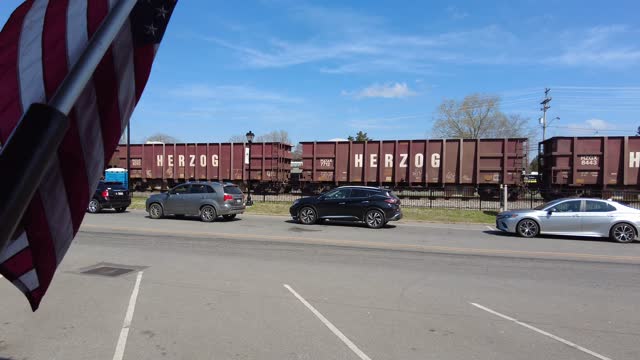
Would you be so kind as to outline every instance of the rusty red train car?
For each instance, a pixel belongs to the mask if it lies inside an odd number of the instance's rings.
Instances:
[[[154,143],[130,145],[130,153],[131,185],[138,189],[161,188],[171,187],[175,184],[191,180],[201,180],[233,182],[242,185],[247,184],[250,178],[253,188],[259,190],[284,191],[290,177],[291,167],[291,145],[282,143],[272,142],[268,143],[251,143],[251,152],[247,143],[188,143],[170,144]],[[119,145],[109,166],[126,168],[127,151],[125,145]]]
[[[541,175],[541,191],[544,197],[549,199],[570,194],[582,195],[607,196],[603,192],[618,190],[638,190],[640,174],[640,136],[625,137],[620,135],[609,137],[554,137],[539,143],[539,167]]]
[[[504,139],[431,139],[409,140],[387,140],[363,142],[338,141],[324,142],[302,142],[303,160],[301,182],[306,191],[319,191],[323,188],[350,184],[380,186],[387,186],[395,188],[456,188],[475,187],[481,195],[492,196],[496,195],[501,184],[506,184],[516,188],[521,186],[523,179],[522,174],[527,165],[528,144],[525,138],[506,138]]]

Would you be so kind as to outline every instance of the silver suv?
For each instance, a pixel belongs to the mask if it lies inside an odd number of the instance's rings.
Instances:
[[[165,193],[152,195],[146,200],[146,210],[151,218],[158,219],[166,215],[198,215],[203,222],[214,222],[220,215],[226,220],[231,220],[235,218],[237,214],[241,214],[245,211],[244,195],[238,186],[230,183],[206,182],[189,182],[176,186]]]

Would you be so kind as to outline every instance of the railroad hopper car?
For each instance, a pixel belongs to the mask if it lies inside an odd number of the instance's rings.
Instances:
[[[506,138],[504,139],[432,139],[410,140],[389,140],[362,142],[336,141],[326,142],[302,142],[303,161],[300,182],[304,192],[319,192],[331,187],[343,185],[360,185],[385,186],[397,189],[418,189],[437,188],[452,192],[473,189],[482,197],[496,197],[499,193],[500,185],[505,184],[512,188],[511,196],[515,196],[523,183],[523,172],[527,166],[527,157],[528,147],[526,138]]]
[[[615,196],[616,191],[638,190],[640,174],[640,137],[610,136],[612,137],[554,137],[539,143],[539,154],[540,190],[545,200],[570,195],[601,196],[607,198]]]
[[[158,189],[165,189],[179,183],[191,180],[200,180],[232,182],[245,188],[250,178],[253,189],[258,192],[283,192],[287,190],[291,169],[291,145],[277,142],[252,143],[250,153],[248,143],[226,143],[132,144],[130,150],[131,164],[131,186],[137,190]],[[109,166],[126,168],[126,145],[119,145]]]

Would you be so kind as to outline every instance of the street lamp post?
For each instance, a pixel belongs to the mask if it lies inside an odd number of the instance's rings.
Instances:
[[[249,165],[248,176],[248,195],[246,203],[246,206],[252,206],[253,202],[251,196],[251,153],[252,143],[254,139],[255,135],[252,131],[250,131],[246,133],[246,138],[249,145],[248,156],[249,157],[248,161]]]

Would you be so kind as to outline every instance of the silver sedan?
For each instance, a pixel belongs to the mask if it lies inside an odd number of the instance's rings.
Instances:
[[[640,226],[640,211],[610,200],[569,198],[555,200],[532,209],[520,210],[512,210],[499,213],[496,218],[496,227],[501,231],[516,233],[520,236],[530,238],[542,234],[574,236],[608,237],[612,240],[622,243],[631,243],[637,237]]]

